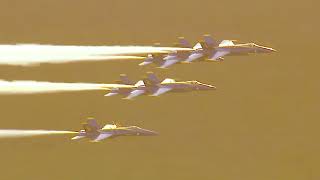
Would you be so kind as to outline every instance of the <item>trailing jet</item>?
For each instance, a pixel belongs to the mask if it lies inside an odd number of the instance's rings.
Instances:
[[[147,58],[144,59],[144,62],[140,63],[139,66],[144,66],[154,63],[158,65],[161,65],[162,61],[163,63],[163,58],[167,55],[163,54],[148,54]],[[154,45],[155,47],[159,47],[160,45],[160,43],[155,43]]]
[[[142,95],[146,94],[144,95],[158,96],[167,92],[182,92],[198,90],[215,90],[216,88],[215,86],[198,82],[199,81],[178,81],[178,82],[173,79],[168,79],[170,78],[165,79],[162,81],[157,78],[156,75],[151,72],[147,72],[147,78],[144,79],[139,81],[131,87],[117,88],[112,89],[109,93],[104,96],[107,96],[122,95],[126,97],[123,99],[131,99],[138,96]],[[126,75],[121,75],[122,83],[128,83],[133,84],[127,77]]]
[[[234,44],[235,40],[225,40],[219,41],[215,40],[209,35],[204,35],[204,42],[198,43],[200,48],[193,50],[193,56],[197,57],[193,59],[190,55],[189,59],[185,61],[187,62],[191,62],[198,59],[202,57],[207,57],[207,60],[215,61],[219,61],[223,60],[223,57],[229,55],[246,55],[254,53],[269,53],[277,51],[272,48],[266,47],[252,43]]]
[[[175,51],[177,52],[172,52],[166,55],[162,54],[149,54],[147,58],[141,63],[138,65],[143,66],[148,65],[153,63],[158,65],[160,69],[161,68],[167,68],[172,65],[186,61],[192,53],[192,51]],[[191,44],[183,37],[179,37],[179,43],[174,45],[183,48],[187,48],[191,49],[192,48]],[[192,47],[194,48],[196,48],[197,47]]]
[[[120,77],[120,81],[117,81],[117,83],[123,83],[125,85],[130,85],[126,87],[118,87],[112,88],[110,92],[104,95],[105,96],[111,96],[120,95],[127,96],[134,90],[138,87],[140,86],[144,86],[144,82],[141,80],[134,84],[127,76],[126,74],[121,74]]]
[[[118,127],[117,125],[111,124],[107,124],[104,126],[99,125],[95,119],[88,119],[86,123],[83,123],[83,130],[79,131],[77,136],[73,137],[72,140],[75,140],[84,138],[88,138],[92,140],[92,142],[98,142],[107,138],[111,138],[119,136],[147,136],[156,135],[159,133],[150,130],[144,129],[141,128],[136,126]]]

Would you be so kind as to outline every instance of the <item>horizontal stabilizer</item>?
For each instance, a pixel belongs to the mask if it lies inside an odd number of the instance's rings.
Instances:
[[[111,92],[106,94],[103,96],[107,96],[108,97],[118,95],[118,93],[116,92]]]
[[[140,63],[139,66],[143,66],[153,63],[154,59],[154,58],[152,54],[148,54],[148,58],[147,56],[144,60],[144,62]]]
[[[151,61],[145,61],[141,63],[140,62],[139,66],[144,66],[154,63]]]
[[[81,139],[87,137],[85,136],[76,136],[70,139],[75,140]]]
[[[145,58],[143,62],[139,64],[139,66],[143,66],[148,65],[152,63],[160,63],[163,59],[164,55],[158,54],[148,54],[148,57]],[[171,51],[170,53],[172,53]]]

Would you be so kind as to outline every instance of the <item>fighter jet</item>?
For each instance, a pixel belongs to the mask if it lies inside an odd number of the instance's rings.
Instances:
[[[139,86],[134,90],[130,92],[130,94],[124,99],[131,99],[138,96],[143,94],[147,94],[153,96],[158,96],[168,92],[185,92],[199,90],[215,90],[216,88],[215,86],[207,84],[202,83],[194,80],[192,81],[176,81],[173,79],[167,78],[162,81],[161,80],[157,78],[155,74],[151,72],[147,72],[147,78],[143,79],[144,85]]]
[[[105,96],[111,96],[120,95],[127,96],[134,90],[138,87],[140,86],[144,86],[144,82],[141,80],[134,84],[127,76],[126,74],[121,74],[120,77],[120,81],[117,81],[117,83],[123,83],[125,85],[130,85],[132,86],[122,87],[118,87],[112,88],[110,92],[104,95]]]
[[[165,57],[165,54],[148,54],[147,58],[144,59],[144,62],[140,63],[139,66],[145,66],[153,63],[159,65],[163,62],[163,58]],[[160,45],[160,43],[154,43],[155,48],[156,47],[159,47]]]
[[[188,59],[188,58],[191,54],[192,51],[174,51],[176,52],[172,52],[166,55],[162,54],[149,54],[147,58],[141,63],[138,65],[143,66],[148,65],[153,63],[158,65],[160,69],[161,68],[167,68],[170,66],[174,65],[174,64],[183,62]],[[179,37],[179,43],[175,44],[176,47],[187,48],[191,49],[192,47],[190,43],[183,37]]]
[[[216,90],[215,86],[198,82],[199,81],[178,81],[178,82],[173,79],[167,78],[162,81],[157,78],[156,75],[151,72],[147,72],[147,77],[142,80],[138,81],[132,88],[116,88],[112,90],[108,94],[104,95],[107,96],[122,95],[126,97],[123,99],[132,99],[136,97],[144,94],[145,95],[158,96],[167,92],[182,92],[198,90]],[[124,79],[128,79],[125,75],[122,75],[122,82],[125,83]]]
[[[83,130],[79,131],[77,136],[73,137],[72,140],[82,139],[83,138],[87,138],[91,139],[92,142],[99,142],[107,138],[111,138],[121,136],[147,136],[156,135],[159,133],[150,130],[144,129],[141,128],[136,126],[118,127],[117,125],[111,124],[107,124],[104,126],[99,125],[95,119],[89,118],[86,123],[83,123]]]
[[[266,47],[252,43],[234,44],[235,40],[223,40],[221,41],[215,40],[209,35],[204,35],[204,42],[198,43],[201,47],[202,48],[195,49],[193,52],[194,56],[197,56],[197,58],[191,58],[191,57],[185,62],[191,62],[198,59],[198,58],[206,56],[208,61],[222,61],[224,56],[231,55],[246,55],[254,53],[269,53],[277,51],[272,48]]]

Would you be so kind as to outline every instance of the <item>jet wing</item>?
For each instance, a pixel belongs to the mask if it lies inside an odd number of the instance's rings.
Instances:
[[[213,54],[214,55],[208,58],[210,60],[216,61],[217,59],[222,57],[230,53],[227,51],[217,51],[217,52]]]
[[[97,138],[94,139],[93,142],[98,142],[102,140],[112,136],[112,134],[108,133],[102,133],[98,135]]]
[[[104,84],[100,87],[105,89],[108,90],[112,90],[118,88],[118,89],[122,88],[123,89],[129,89],[134,87],[133,85],[119,84]]]
[[[178,53],[173,53],[169,55],[163,59],[164,63],[161,63],[163,64],[159,67],[162,68],[166,68],[182,60],[178,57]]]
[[[158,60],[160,55],[156,56],[152,55],[153,54],[148,54],[148,57],[146,58],[145,59],[142,63],[139,64],[139,66],[143,66],[148,65],[152,63],[153,63]]]
[[[137,89],[139,90],[135,90],[131,92],[130,93],[125,99],[131,99],[140,95],[144,94],[145,92],[145,90],[141,90]]]
[[[158,96],[167,92],[173,89],[168,87],[167,87],[163,87],[158,89],[157,90],[154,94],[151,95],[154,96]]]
[[[204,56],[204,54],[202,53],[193,53],[195,54],[191,54],[184,62],[191,62],[200,58]]]

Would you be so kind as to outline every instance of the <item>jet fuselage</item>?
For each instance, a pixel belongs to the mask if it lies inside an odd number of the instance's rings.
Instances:
[[[158,89],[162,88],[166,88],[170,89],[170,92],[186,92],[198,90],[215,90],[216,88],[215,86],[198,82],[199,81],[187,81],[183,82],[163,82],[158,84],[146,86],[143,86],[137,87],[137,89],[146,91],[147,94],[154,94]]]
[[[186,81],[184,82],[180,82],[166,83],[162,83],[158,86],[163,87],[173,88],[172,89],[172,91],[175,92],[191,91],[196,90],[212,90],[216,89],[215,86],[214,86],[207,84],[201,83],[197,81]]]
[[[97,142],[102,140],[106,138],[112,138],[120,136],[147,136],[158,135],[158,133],[157,132],[145,129],[135,126],[122,127],[118,127],[115,125],[109,125],[111,124],[106,125],[102,128],[97,127],[92,125],[84,124],[85,129],[79,131],[78,135],[72,138],[74,140],[78,139],[87,138],[91,139],[93,142]]]
[[[148,136],[155,135],[159,134],[157,132],[145,129],[135,126],[129,126],[127,127],[119,127],[107,129],[102,128],[104,129],[99,130],[100,133],[105,133],[112,134],[112,137],[121,136]]]
[[[239,44],[228,46],[220,46],[215,48],[215,51],[226,51],[230,53],[226,55],[239,55],[244,54],[244,55],[248,54],[257,53],[268,53],[275,52],[275,50],[271,48],[258,45],[257,45],[253,43],[246,43],[244,44]]]

